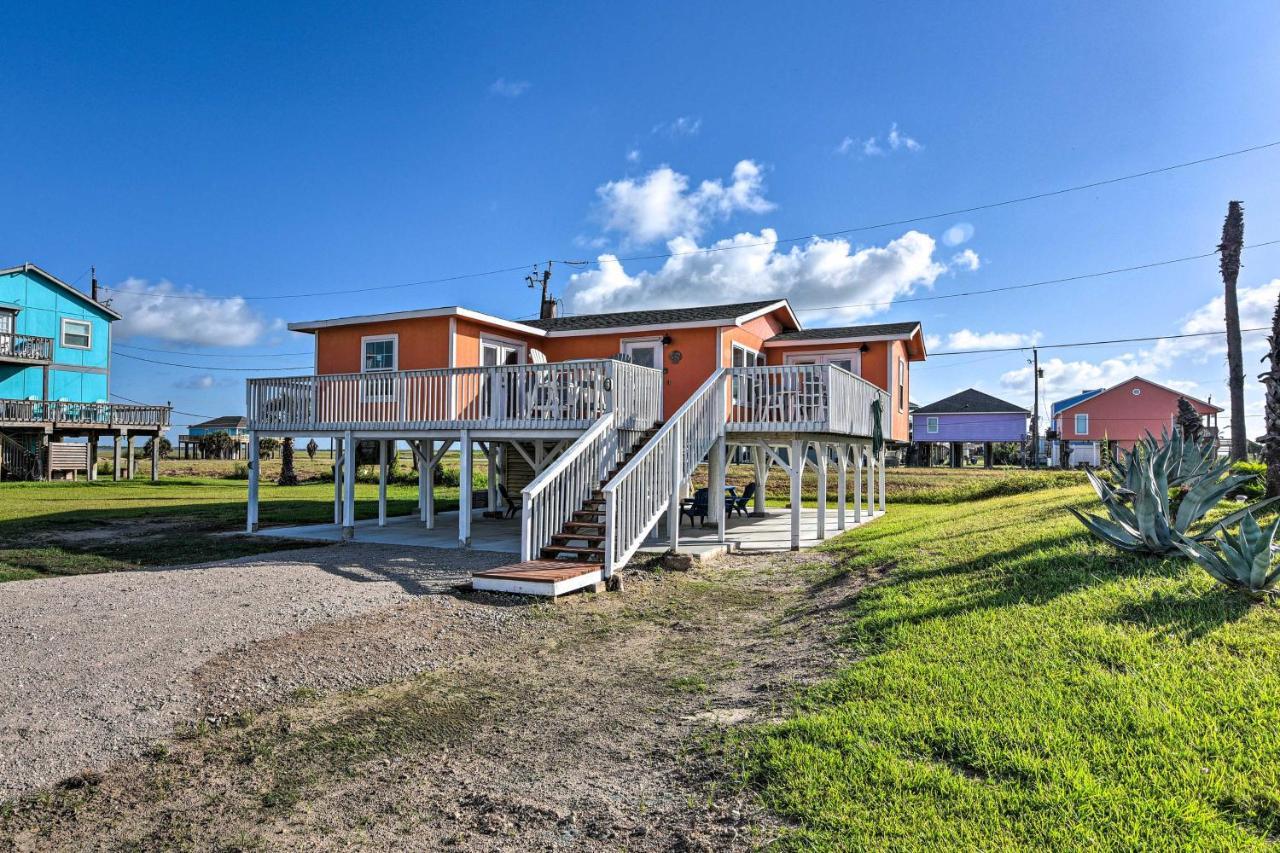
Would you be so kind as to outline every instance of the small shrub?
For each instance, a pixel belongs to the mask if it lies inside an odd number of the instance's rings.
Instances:
[[[226,477],[226,479],[237,480],[248,480],[249,472],[247,464],[238,462],[234,465],[232,470]]]

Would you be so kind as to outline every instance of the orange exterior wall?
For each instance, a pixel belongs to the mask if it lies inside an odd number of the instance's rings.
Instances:
[[[1071,441],[1112,440],[1125,449],[1131,449],[1135,441],[1145,436],[1148,431],[1158,437],[1162,430],[1171,431],[1180,394],[1140,379],[1133,379],[1072,407],[1058,415],[1060,438]],[[1089,414],[1088,432],[1082,435],[1075,432],[1075,414]],[[1218,409],[1188,398],[1197,411],[1202,415],[1218,413]],[[1141,395],[1135,398],[1131,391],[1135,388],[1141,388]]]
[[[449,345],[449,317],[429,317],[318,329],[316,333],[316,374],[361,373],[361,340],[364,336],[398,334],[398,369],[407,370],[448,367]]]
[[[896,387],[889,389],[888,376],[888,367],[891,357],[895,365],[899,356],[907,362],[907,370],[905,388],[907,401],[910,396],[910,362],[907,358],[905,341],[867,341],[868,351],[860,354],[860,376],[880,388],[890,391],[891,399],[888,439],[903,442],[908,441],[910,416],[905,401],[899,413]],[[818,341],[811,343],[772,347],[767,350],[769,365],[785,365],[787,355],[856,350],[863,344],[836,344]]]

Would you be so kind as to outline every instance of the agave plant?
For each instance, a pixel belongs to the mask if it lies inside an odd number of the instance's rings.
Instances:
[[[1198,533],[1189,532],[1230,492],[1256,475],[1230,475],[1230,459],[1212,463],[1205,467],[1201,464],[1199,448],[1193,446],[1194,455],[1188,454],[1186,442],[1165,436],[1165,440],[1146,452],[1137,449],[1126,455],[1123,488],[1112,488],[1091,471],[1086,472],[1110,519],[1070,510],[1096,536],[1123,550],[1160,555],[1176,552],[1184,539],[1207,540],[1218,531],[1236,524],[1247,514],[1271,503],[1274,499],[1264,500],[1229,515]],[[1183,493],[1175,508],[1170,496],[1170,471],[1177,478]]]
[[[1230,587],[1246,591],[1256,596],[1274,593],[1274,588],[1280,579],[1280,566],[1273,567],[1274,542],[1280,523],[1280,516],[1264,528],[1259,526],[1251,512],[1246,511],[1236,535],[1224,530],[1221,537],[1213,540],[1216,550],[1207,543],[1184,538],[1178,542],[1178,548],[1220,582]]]
[[[1201,441],[1187,440],[1178,429],[1171,436],[1163,429],[1159,441],[1148,432],[1146,437],[1138,441],[1130,452],[1121,450],[1117,458],[1112,458],[1109,468],[1116,475],[1119,493],[1128,495],[1136,492],[1138,482],[1144,475],[1144,460],[1151,460],[1159,466],[1171,488],[1186,485],[1208,476],[1217,462],[1215,445],[1211,437]]]

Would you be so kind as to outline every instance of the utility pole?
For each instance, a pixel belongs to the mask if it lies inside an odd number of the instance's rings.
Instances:
[[[549,292],[549,283],[552,272],[552,261],[548,260],[545,270],[540,273],[536,265],[531,274],[525,277],[530,289],[534,289],[541,285],[541,293],[539,319],[549,319],[557,317],[557,304]]]
[[[1032,423],[1031,454],[1031,468],[1038,468],[1039,433],[1039,381],[1042,375],[1038,363],[1038,350],[1033,347],[1033,400]]]

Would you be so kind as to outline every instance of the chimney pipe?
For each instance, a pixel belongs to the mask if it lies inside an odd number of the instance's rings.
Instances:
[[[557,317],[557,304],[554,299],[544,295],[540,307],[540,319],[551,319]]]
[[[96,267],[91,267],[91,299],[95,302],[99,302],[99,297],[98,290],[99,292],[98,282],[96,275]]]

